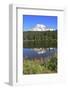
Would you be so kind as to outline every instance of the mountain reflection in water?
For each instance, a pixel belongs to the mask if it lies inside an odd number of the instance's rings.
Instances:
[[[51,57],[55,54],[57,54],[57,48],[23,48],[23,59],[31,59],[29,60],[36,58],[47,58]]]

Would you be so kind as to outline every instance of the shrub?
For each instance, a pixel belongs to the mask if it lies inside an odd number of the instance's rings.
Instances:
[[[48,61],[47,66],[47,67],[49,70],[57,72],[57,58],[55,57],[53,57]]]
[[[43,64],[39,62],[38,62],[35,60],[24,60],[23,65],[23,73],[26,74],[37,74],[48,73],[57,72],[57,60],[56,56],[54,56],[50,59],[49,59],[47,63],[43,63]]]

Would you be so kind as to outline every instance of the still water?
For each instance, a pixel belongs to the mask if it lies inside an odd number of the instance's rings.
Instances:
[[[23,48],[23,58],[26,59],[31,59],[29,60],[36,58],[47,58],[52,57],[56,52],[57,54],[57,48]]]

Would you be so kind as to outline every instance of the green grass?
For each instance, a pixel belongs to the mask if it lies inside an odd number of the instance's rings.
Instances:
[[[43,62],[43,59],[41,63],[41,61],[36,59],[34,60],[25,59],[23,62],[23,73],[26,74],[37,74],[50,73],[56,73],[57,71],[57,58],[55,56],[53,57],[46,62]]]

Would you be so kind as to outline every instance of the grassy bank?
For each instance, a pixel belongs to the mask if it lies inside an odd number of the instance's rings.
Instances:
[[[57,57],[55,56],[53,57],[48,60],[47,61],[47,62],[44,60],[43,59],[39,60],[35,59],[35,60],[24,59],[23,64],[23,73],[26,74],[36,74],[49,73],[56,73],[57,71]]]

